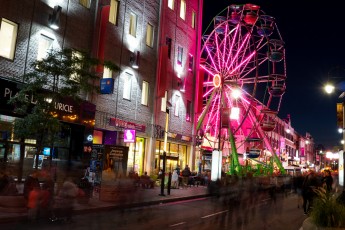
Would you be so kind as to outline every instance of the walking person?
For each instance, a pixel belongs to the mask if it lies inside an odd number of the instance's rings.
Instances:
[[[188,166],[187,164],[182,172],[182,176],[183,178],[182,185],[183,187],[188,186],[189,177],[191,176],[191,172]]]
[[[28,197],[27,207],[28,209],[28,220],[31,222],[36,222],[38,219],[39,215],[39,211],[41,199],[41,190],[39,186],[35,185],[31,191],[29,192]]]
[[[323,178],[323,185],[326,189],[326,191],[330,193],[331,191],[332,193],[333,178],[330,171],[328,170],[326,170],[324,171],[325,175]]]
[[[176,168],[173,172],[171,180],[172,182],[172,188],[178,189],[179,187],[179,174],[178,176]]]
[[[312,207],[314,196],[315,198],[315,191],[314,193],[313,189],[317,188],[318,184],[316,175],[314,171],[312,170],[311,169],[305,178],[302,187],[303,206],[304,215],[307,215],[310,211]]]

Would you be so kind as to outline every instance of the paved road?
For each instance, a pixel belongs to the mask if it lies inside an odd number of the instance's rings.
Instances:
[[[173,230],[186,229],[190,230],[217,229],[255,230],[260,229],[289,230],[298,230],[306,216],[304,216],[302,210],[297,208],[297,198],[295,194],[291,194],[286,197],[282,194],[277,194],[277,198],[275,202],[268,194],[248,194],[235,199],[213,198],[208,197],[195,199],[186,201],[178,201],[170,203],[120,210],[113,210],[93,212],[74,216],[74,222],[69,224],[61,223],[50,223],[42,221],[38,223],[17,222],[0,225],[0,229],[54,229],[92,230],[113,229],[129,230],[134,229],[147,230],[156,229]]]

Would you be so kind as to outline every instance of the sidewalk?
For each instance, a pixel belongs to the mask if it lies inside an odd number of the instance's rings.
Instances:
[[[113,209],[126,208],[135,207],[158,204],[178,201],[199,198],[208,196],[208,191],[206,186],[192,187],[185,188],[181,189],[170,189],[170,195],[167,194],[167,189],[164,190],[164,196],[160,195],[161,191],[160,187],[156,187],[152,189],[138,189],[135,194],[131,194],[126,197],[127,202],[123,203],[102,201],[97,197],[91,198],[88,204],[81,204],[77,202],[75,204],[75,214],[81,214],[91,212],[101,211]],[[18,221],[22,221],[27,219],[27,212],[8,212],[2,211],[0,214],[0,223]]]

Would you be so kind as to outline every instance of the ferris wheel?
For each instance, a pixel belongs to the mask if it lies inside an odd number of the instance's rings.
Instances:
[[[198,135],[213,148],[231,151],[235,166],[239,165],[238,158],[238,152],[242,152],[250,158],[258,158],[263,148],[270,150],[279,168],[283,170],[281,163],[275,153],[275,145],[270,142],[268,134],[276,128],[276,116],[279,111],[286,88],[286,72],[284,43],[275,21],[274,17],[265,14],[258,5],[250,4],[243,5],[231,5],[224,9],[221,13],[214,17],[207,31],[203,36],[200,63],[200,78],[202,82],[203,93],[202,98],[203,104],[197,125]]]

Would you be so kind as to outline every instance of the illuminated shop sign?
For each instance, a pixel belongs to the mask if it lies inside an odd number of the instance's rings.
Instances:
[[[136,131],[131,129],[127,129],[125,130],[124,131],[124,142],[127,143],[134,143],[135,141],[136,135]]]
[[[118,127],[128,129],[132,129],[141,132],[145,132],[146,128],[146,126],[144,125],[134,123],[123,120],[116,118],[110,118],[109,123],[110,126]]]
[[[60,120],[75,123],[80,123],[85,125],[89,125],[93,126],[95,114],[95,105],[86,101],[82,101],[81,103],[77,103],[76,101],[71,98],[65,97],[59,97],[58,101],[54,102],[54,115]],[[13,97],[15,97],[20,90],[22,84],[6,80],[0,78],[0,102],[2,106],[0,108],[0,113],[1,113],[13,116],[17,116],[13,111],[15,107],[7,102]],[[34,95],[29,94],[25,97],[31,104],[35,105],[37,102]],[[45,100],[49,101],[48,96]]]

